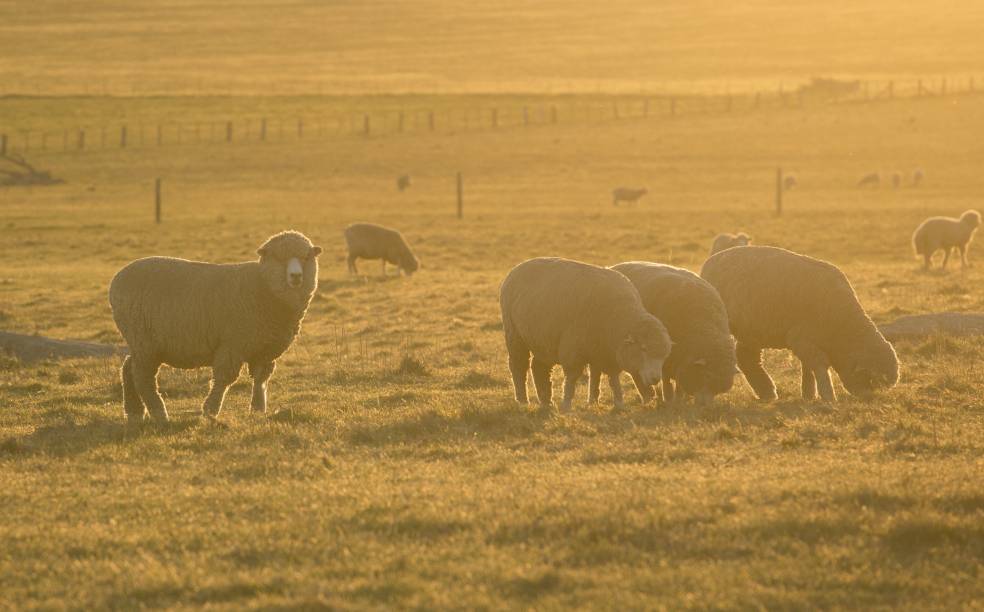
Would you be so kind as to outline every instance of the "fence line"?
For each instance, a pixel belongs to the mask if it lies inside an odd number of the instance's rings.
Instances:
[[[25,154],[58,152],[73,153],[183,145],[257,143],[343,138],[373,138],[413,134],[494,131],[566,124],[590,124],[631,119],[710,115],[835,104],[859,103],[899,98],[964,95],[978,93],[975,77],[876,81],[842,81],[816,78],[811,84],[786,92],[781,85],[775,91],[740,94],[646,96],[640,95],[600,96],[561,96],[518,106],[490,105],[443,108],[407,108],[286,117],[265,116],[226,120],[99,125],[89,125],[62,129],[26,130],[0,126],[0,140],[8,153]]]

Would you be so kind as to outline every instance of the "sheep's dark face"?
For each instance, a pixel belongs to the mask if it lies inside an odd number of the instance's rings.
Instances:
[[[306,301],[316,290],[318,278],[318,268],[317,257],[322,251],[321,247],[315,246],[302,234],[295,232],[284,232],[270,238],[258,251],[265,281],[273,293],[282,297],[290,302]]]
[[[877,338],[871,338],[867,346],[851,352],[838,363],[834,363],[834,368],[846,390],[853,395],[866,398],[878,390],[890,388],[898,382],[899,376],[899,366],[897,356],[891,344],[878,335]]]
[[[734,384],[734,377],[738,372],[733,342],[726,348],[697,349],[683,353],[680,362],[672,364],[674,370],[670,374],[683,392],[695,396],[699,404],[705,405],[710,403],[715,395],[728,392]]]
[[[419,261],[411,253],[407,252],[403,257],[401,262],[400,267],[408,277],[419,269]]]
[[[648,321],[622,340],[616,352],[616,359],[621,369],[630,372],[637,373],[645,385],[653,385],[660,381],[664,362],[670,353],[671,342],[665,328],[657,318],[653,317]]]
[[[972,228],[976,228],[980,225],[981,221],[980,214],[976,211],[966,211],[961,217],[961,221],[965,224]]]

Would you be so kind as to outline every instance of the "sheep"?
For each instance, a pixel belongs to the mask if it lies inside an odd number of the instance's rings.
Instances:
[[[912,187],[914,188],[919,187],[924,179],[924,172],[921,168],[917,168],[913,171],[912,178]]]
[[[649,192],[646,188],[639,188],[639,189],[624,187],[620,187],[613,190],[613,205],[617,206],[619,202],[635,203],[641,198]]]
[[[409,175],[405,174],[401,175],[397,178],[397,187],[400,192],[404,191],[411,186],[411,179]]]
[[[712,244],[709,257],[725,249],[740,246],[748,246],[751,242],[751,237],[744,233],[733,234],[727,233],[717,235]]]
[[[902,173],[897,171],[892,173],[891,177],[893,189],[899,189],[902,184]]]
[[[569,410],[574,399],[575,385],[587,364],[594,375],[607,374],[616,410],[624,406],[619,374],[624,370],[635,373],[643,386],[651,386],[659,381],[671,344],[667,331],[659,319],[647,312],[636,289],[626,277],[613,270],[575,261],[557,258],[534,258],[519,264],[509,272],[500,287],[500,302],[505,340],[516,398],[521,405],[528,402],[526,386],[527,373],[531,368],[538,401],[543,409],[550,407],[552,398],[551,371],[556,363],[562,366],[565,378],[562,410]],[[589,395],[589,403],[598,402],[596,386]]]
[[[857,186],[859,188],[871,187],[876,188],[880,185],[880,175],[877,173],[871,173],[864,176],[858,181]]]
[[[610,267],[626,276],[638,290],[646,309],[665,325],[673,343],[670,353],[663,366],[661,392],[666,403],[673,402],[677,391],[697,398],[698,404],[709,405],[714,395],[727,392],[732,386],[737,369],[734,338],[730,335],[727,311],[716,290],[698,275],[683,268],[649,262],[626,262]],[[652,387],[645,386],[636,374],[630,371],[644,402],[650,401],[655,395]],[[591,370],[591,387],[597,389],[598,377]]]
[[[783,176],[783,190],[787,191],[793,189],[798,185],[798,181],[795,175],[791,174]]]
[[[898,382],[899,366],[895,352],[864,311],[849,281],[837,267],[829,263],[775,247],[751,246],[745,248],[725,250],[708,259],[702,267],[701,276],[717,289],[727,309],[730,327],[737,341],[737,364],[760,400],[771,400],[777,397],[775,384],[760,363],[763,348],[789,348],[802,363],[802,396],[808,400],[815,399],[818,391],[822,400],[831,401],[836,399],[829,373],[831,367],[836,371],[848,393],[864,397],[879,389],[893,386]]]
[[[245,362],[253,379],[251,408],[259,413],[267,409],[266,387],[277,361],[299,333],[302,319],[318,284],[317,256],[323,251],[300,232],[287,231],[271,236],[257,251],[259,260],[233,264],[214,264],[167,257],[151,257],[135,260],[121,269],[110,282],[109,297],[114,320],[130,350],[121,367],[124,410],[127,423],[143,421],[145,410],[157,422],[167,422],[168,413],[157,387],[157,374],[162,363],[183,370],[209,366],[214,370],[210,390],[202,406],[203,417],[216,421],[227,389],[238,377]]]
[[[351,274],[358,274],[356,259],[380,259],[382,263],[382,275],[386,275],[386,262],[398,266],[397,275],[402,271],[409,277],[419,268],[419,261],[411,250],[403,236],[399,231],[374,224],[364,223],[357,223],[348,226],[344,231],[344,235],[348,250],[348,269]]]
[[[932,257],[937,251],[942,249],[945,253],[941,268],[945,269],[952,250],[956,248],[960,253],[962,269],[970,265],[967,261],[966,253],[973,236],[981,222],[981,214],[975,210],[968,210],[963,213],[959,219],[947,217],[932,217],[925,220],[920,224],[913,234],[912,241],[915,253],[924,257],[924,270],[930,270]]]

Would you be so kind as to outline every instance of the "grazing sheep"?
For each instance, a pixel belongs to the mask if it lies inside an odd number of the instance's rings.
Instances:
[[[685,269],[663,264],[643,262],[627,262],[610,267],[625,275],[637,289],[647,310],[666,326],[673,344],[670,354],[663,364],[661,393],[666,402],[673,402],[676,391],[696,397],[699,404],[709,404],[714,395],[727,392],[732,387],[737,368],[736,364],[735,343],[730,333],[727,312],[715,288],[695,274]],[[636,373],[630,372],[645,403],[654,397],[653,387],[644,385]],[[591,370],[591,387],[596,390],[599,377]]]
[[[917,168],[913,171],[912,180],[912,187],[919,187],[924,179],[924,173],[921,168]]]
[[[404,174],[397,178],[397,187],[400,192],[404,191],[411,186],[411,179],[409,175]]]
[[[252,408],[257,411],[266,410],[266,385],[275,368],[275,362],[297,337],[304,314],[317,286],[318,272],[317,257],[322,251],[299,232],[289,231],[271,236],[257,251],[259,260],[235,264],[213,264],[166,257],[150,257],[134,261],[120,270],[110,283],[109,297],[114,319],[131,352],[122,365],[123,402],[127,421],[142,421],[146,408],[153,420],[167,421],[168,415],[157,386],[157,373],[162,364],[188,369],[211,366],[214,372],[211,387],[202,407],[203,416],[213,420],[218,416],[226,390],[238,377],[245,362],[253,379]]]
[[[710,252],[710,256],[716,253],[729,248],[740,246],[748,246],[751,242],[751,237],[744,233],[732,234],[726,232],[715,237]]]
[[[775,384],[760,363],[763,348],[790,348],[802,364],[802,394],[805,399],[815,399],[817,391],[824,400],[835,400],[835,395],[829,373],[831,367],[837,372],[844,386],[851,394],[865,396],[876,389],[893,386],[898,380],[898,362],[894,349],[884,338],[862,308],[849,281],[839,269],[831,264],[775,247],[752,246],[723,251],[705,261],[700,275],[717,289],[727,309],[731,330],[737,340],[736,352],[739,367],[759,398],[765,400],[777,398]]]
[[[616,409],[624,406],[619,376],[622,370],[635,373],[645,388],[660,381],[663,363],[670,351],[670,340],[663,324],[645,309],[636,289],[626,277],[614,270],[560,258],[535,258],[519,264],[508,273],[500,288],[500,302],[505,339],[517,402],[527,403],[526,378],[531,366],[538,400],[545,409],[550,405],[552,393],[550,374],[555,363],[562,366],[565,377],[562,409],[569,410],[573,401],[575,385],[587,364],[593,373],[607,373]],[[596,387],[589,398],[591,403],[597,401]]]
[[[947,217],[931,217],[922,222],[915,231],[912,238],[915,254],[924,256],[924,269],[931,269],[932,257],[937,251],[942,249],[945,253],[941,268],[945,269],[952,250],[957,249],[960,254],[962,267],[968,267],[966,253],[973,236],[981,222],[981,214],[975,210],[968,210],[963,213],[959,219]]]
[[[857,186],[858,188],[873,187],[877,188],[880,184],[880,175],[877,173],[871,173],[864,176],[858,181]]]
[[[902,184],[902,173],[897,171],[892,173],[891,177],[893,189],[899,189]]]
[[[798,181],[795,175],[789,174],[783,177],[783,189],[787,191],[793,189],[798,185]]]
[[[401,270],[408,276],[412,275],[419,267],[419,262],[407,244],[402,234],[398,231],[374,224],[364,223],[357,223],[348,226],[344,231],[344,235],[348,249],[348,268],[350,273],[357,274],[356,260],[360,258],[365,259],[382,259],[382,272],[385,276],[387,262],[398,266],[397,276]]]
[[[619,202],[635,203],[641,198],[649,192],[646,188],[641,188],[637,189],[624,187],[620,187],[613,190],[613,205],[617,206]]]

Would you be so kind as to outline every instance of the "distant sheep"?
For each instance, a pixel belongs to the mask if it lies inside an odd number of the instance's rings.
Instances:
[[[962,267],[968,267],[966,254],[973,236],[981,222],[981,214],[975,210],[968,210],[963,213],[959,219],[947,217],[935,217],[929,218],[922,222],[913,234],[912,241],[915,253],[924,257],[924,269],[931,269],[933,255],[940,250],[944,250],[944,258],[941,267],[945,269],[952,250],[957,249],[960,254]]]
[[[625,275],[638,290],[645,308],[665,325],[673,343],[670,355],[663,364],[661,393],[665,402],[672,402],[677,392],[695,396],[699,404],[708,405],[715,395],[727,392],[732,387],[734,378],[737,373],[735,343],[730,333],[727,311],[716,289],[693,272],[673,266],[646,262],[627,262],[610,267]],[[643,400],[647,402],[654,396],[653,388],[645,386],[636,374],[630,371]],[[591,370],[591,389],[597,389],[599,377]]]
[[[783,189],[786,191],[790,190],[794,188],[798,185],[798,181],[795,175],[791,174],[788,174],[783,177]]]
[[[398,275],[400,269],[408,276],[412,275],[419,267],[419,261],[411,250],[403,236],[399,231],[373,224],[365,223],[357,223],[348,226],[344,231],[344,235],[348,250],[348,268],[350,273],[358,274],[356,263],[357,259],[382,259],[382,274],[386,275],[386,262],[398,266]]]
[[[731,234],[729,233],[723,233],[715,237],[709,255],[713,255],[723,250],[734,247],[741,246],[748,246],[751,242],[751,237],[744,233]]]
[[[873,187],[878,187],[881,181],[879,173],[871,173],[864,176],[858,181],[857,186],[858,188]]]
[[[644,386],[652,386],[661,379],[663,364],[670,351],[670,340],[664,325],[645,309],[636,289],[626,277],[614,270],[558,258],[537,258],[523,262],[510,271],[500,287],[500,302],[505,339],[517,403],[527,404],[526,378],[531,367],[538,400],[543,407],[550,406],[552,395],[550,372],[555,363],[562,366],[565,378],[562,409],[569,410],[573,401],[576,383],[588,365],[593,373],[608,375],[615,408],[624,406],[619,376],[621,371],[633,372]],[[593,388],[589,398],[592,403],[598,400],[597,389]]]
[[[404,174],[397,178],[397,187],[400,192],[403,192],[411,186],[411,179],[409,175]]]
[[[641,188],[637,189],[624,187],[620,187],[613,190],[613,205],[617,205],[622,202],[634,203],[647,194],[648,190],[645,188]]]
[[[203,416],[213,420],[218,416],[226,390],[238,377],[245,362],[253,379],[251,407],[258,412],[266,410],[266,385],[275,368],[275,362],[293,342],[318,283],[317,257],[322,251],[299,232],[289,231],[271,236],[258,250],[259,260],[235,264],[213,264],[166,257],[151,257],[134,261],[119,271],[110,283],[109,297],[114,319],[130,350],[122,365],[123,402],[127,422],[143,420],[145,407],[154,421],[168,421],[168,413],[157,387],[157,373],[162,364],[187,369],[211,366],[214,372],[211,387],[202,407]]]
[[[902,184],[902,172],[893,172],[891,176],[892,184],[893,189],[899,189]]]
[[[804,399],[814,399],[818,392],[824,400],[835,400],[835,395],[829,373],[831,367],[837,372],[844,386],[851,394],[865,396],[877,389],[893,386],[899,380],[898,360],[893,348],[884,338],[862,308],[850,283],[841,271],[832,264],[774,247],[752,246],[744,248],[725,250],[708,259],[701,270],[701,276],[717,289],[727,309],[731,330],[737,340],[737,364],[758,397],[763,400],[776,399],[775,383],[761,365],[761,353],[764,348],[790,348],[802,364],[802,392]]]
[[[913,171],[912,178],[912,187],[916,188],[920,186],[923,181],[925,176],[924,172],[921,168],[917,168]]]

